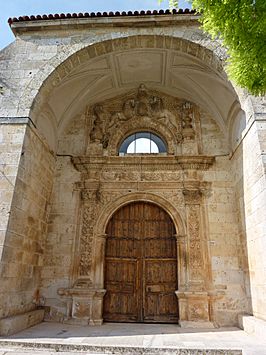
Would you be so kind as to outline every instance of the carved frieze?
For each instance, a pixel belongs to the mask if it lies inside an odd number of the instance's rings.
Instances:
[[[80,240],[80,246],[81,252],[80,252],[79,275],[81,276],[85,276],[90,277],[92,262],[92,249],[93,227],[93,222],[95,218],[95,209],[91,206],[84,206],[83,210],[82,225]],[[85,195],[84,191],[82,195]]]
[[[203,258],[202,243],[200,233],[200,209],[199,205],[190,205],[188,213],[188,223],[189,245],[189,256],[190,276],[191,280],[197,280],[202,278],[204,274],[204,265]]]
[[[187,213],[187,220],[188,242],[188,254],[189,276],[190,282],[194,283],[197,287],[201,288],[203,285],[202,283],[206,276],[204,260],[203,253],[203,243],[201,233],[201,206],[203,194],[199,186],[198,188],[190,189],[186,188],[182,190],[183,195]]]
[[[215,160],[215,157],[203,156],[162,156],[158,157],[152,156],[130,157],[109,157],[105,156],[101,157],[93,157],[82,156],[78,157],[73,157],[72,162],[77,170],[84,174],[84,178],[95,180],[95,176],[99,176],[99,180],[115,181],[145,179],[147,176],[147,181],[151,181],[154,175],[155,180],[159,179],[159,174],[162,179],[166,180],[168,176],[170,179],[179,180],[182,174],[182,170],[208,170]],[[164,174],[170,174],[167,176]]]
[[[82,279],[77,281],[80,283],[75,285],[77,287],[82,287],[82,285],[88,285],[91,283],[91,279],[93,256],[93,240],[95,224],[100,210],[102,208],[107,204],[118,197],[123,193],[119,191],[103,191],[98,185],[97,189],[92,190],[90,189],[81,189],[81,197],[83,202],[82,223],[80,237],[80,242],[79,253],[80,255],[78,273],[78,277],[82,277]]]

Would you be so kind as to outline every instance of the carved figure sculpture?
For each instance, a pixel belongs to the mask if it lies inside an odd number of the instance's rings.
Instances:
[[[100,105],[95,105],[94,109],[93,110],[94,114],[93,121],[93,127],[90,136],[92,142],[101,142],[102,138],[103,140],[104,128],[104,123],[103,119],[104,111],[102,106]]]
[[[106,126],[110,119],[110,114],[104,110],[103,106],[101,105],[95,105],[93,110],[94,114],[93,123],[93,127],[91,132],[90,135],[91,142],[102,143],[104,149],[108,146],[109,139],[109,135],[106,131]]]
[[[160,97],[154,96],[152,98],[151,96],[150,102],[151,108],[154,114],[159,117],[163,115],[164,105],[163,106],[163,101]]]
[[[149,116],[150,110],[150,106],[149,97],[146,86],[144,84],[140,84],[138,91],[137,97],[138,101],[137,102],[137,114],[141,116]]]
[[[184,138],[193,139],[194,139],[195,135],[195,132],[192,125],[193,115],[192,106],[190,102],[185,102],[183,105],[183,119],[182,117],[183,125],[182,134]]]
[[[129,99],[125,101],[123,105],[123,113],[126,119],[126,120],[132,118],[134,115],[135,117],[136,103],[134,99]]]

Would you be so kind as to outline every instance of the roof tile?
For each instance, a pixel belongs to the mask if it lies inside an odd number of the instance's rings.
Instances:
[[[116,11],[115,13],[111,11],[110,13],[105,12],[101,13],[101,12],[94,13],[96,12],[87,13],[89,12],[82,13],[78,13],[69,14],[71,13],[64,14],[60,14],[39,15],[23,16],[11,18],[8,19],[9,26],[13,23],[19,22],[30,21],[41,21],[61,19],[72,18],[86,18],[103,17],[132,16],[149,16],[154,15],[158,16],[165,15],[170,15],[187,14],[192,15],[196,13],[196,10],[186,9],[175,9],[171,10],[167,9],[165,10],[156,10],[150,11],[152,10],[130,11],[127,12],[123,11],[122,12]]]

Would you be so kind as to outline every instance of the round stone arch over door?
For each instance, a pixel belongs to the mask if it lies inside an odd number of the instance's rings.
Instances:
[[[107,235],[105,260],[104,285],[106,292],[104,299],[104,308],[103,317],[105,321],[120,322],[155,322],[178,323],[178,304],[175,292],[178,288],[177,271],[177,253],[174,223],[166,211],[157,205],[149,202],[141,201],[136,201],[123,206],[115,212],[109,221],[106,230]]]

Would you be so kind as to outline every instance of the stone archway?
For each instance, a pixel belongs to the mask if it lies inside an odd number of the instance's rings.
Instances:
[[[126,89],[132,88],[133,81],[127,82],[120,81],[117,87],[112,86],[105,92],[102,87],[109,87],[109,81],[118,81],[109,76],[110,68],[101,69],[102,74],[85,88],[74,90],[72,80],[81,75],[85,67],[95,76],[94,64],[99,69],[104,61],[111,56],[129,55],[129,57],[143,55],[148,52],[148,57],[159,61],[164,66],[164,62],[173,62],[173,66],[165,71],[171,72],[171,79],[165,80],[163,73],[159,74],[163,77],[157,81],[149,76],[149,80],[153,86],[171,95],[177,95],[208,109],[216,119],[222,131],[227,134],[226,112],[221,113],[219,106],[219,98],[224,95],[220,92],[212,91],[207,93],[205,84],[197,85],[188,78],[179,86],[179,70],[192,70],[191,74],[203,74],[213,81],[214,89],[228,91],[229,96],[235,99],[236,95],[232,86],[227,80],[223,68],[223,57],[221,49],[219,53],[221,58],[207,48],[209,43],[198,41],[193,38],[177,38],[173,34],[162,36],[158,34],[151,36],[144,32],[140,37],[132,33],[125,37],[105,40],[95,43],[83,43],[83,48],[73,49],[68,53],[67,49],[62,56],[51,58],[50,62],[34,77],[23,93],[18,106],[20,115],[29,116],[56,151],[56,138],[51,142],[51,131],[55,130],[54,136],[59,135],[82,107],[117,95]],[[63,97],[54,98],[65,90],[69,85],[73,87],[71,91],[75,97],[67,98],[65,94],[64,111],[54,109],[58,102],[63,102]],[[171,53],[168,61],[163,60],[165,53]],[[49,111],[45,118],[41,117],[44,111]],[[233,103],[229,99],[227,112]],[[179,61],[181,57],[184,62],[179,68]],[[58,113],[52,116],[50,111]],[[36,96],[32,97],[32,94],[37,92]],[[52,97],[56,102],[50,102]],[[119,82],[120,72],[117,76]],[[139,81],[144,79],[135,78]],[[174,59],[176,54],[178,59]]]
[[[213,181],[205,172],[214,162],[217,150],[218,154],[227,153],[226,140],[216,127],[217,136],[222,143],[220,149],[210,149],[206,142],[202,142],[202,134],[209,123],[213,128],[212,119],[216,122],[214,117],[205,116],[194,104],[182,100],[163,91],[173,89],[169,83],[164,85],[164,89],[160,91],[161,85],[149,84],[148,90],[149,106],[161,98],[175,119],[176,130],[170,130],[171,117],[166,110],[161,108],[157,111],[151,107],[146,118],[135,109],[132,117],[124,113],[124,104],[130,102],[136,103],[140,98],[134,83],[127,86],[120,82],[120,88],[113,89],[110,95],[97,97],[97,102],[92,101],[86,102],[82,116],[74,120],[85,134],[82,140],[84,146],[74,145],[80,149],[74,151],[71,161],[81,174],[75,184],[75,189],[80,190],[82,198],[79,204],[81,217],[77,219],[78,230],[76,236],[78,246],[73,257],[76,269],[71,278],[70,285],[74,287],[70,291],[71,317],[89,321],[90,325],[102,323],[102,308],[104,292],[104,258],[105,228],[112,213],[130,200],[136,200],[136,190],[143,200],[150,199],[145,194],[153,193],[152,201],[157,200],[158,196],[164,196],[164,200],[168,199],[181,211],[184,223],[188,226],[186,233],[180,233],[185,238],[178,238],[178,251],[181,256],[179,264],[180,286],[177,293],[179,300],[181,321],[206,322],[212,321],[210,298],[213,290],[209,250],[208,251],[207,208],[202,191]],[[150,129],[155,132],[159,131],[166,140],[170,149],[167,156],[153,157],[117,157],[117,150],[119,143],[128,133],[137,129]],[[162,53],[166,53],[165,49],[170,48],[170,53],[177,62],[184,47],[177,49],[173,47],[177,42],[172,38],[170,42],[162,42]],[[103,133],[102,140],[90,134],[97,125]],[[105,54],[99,54],[93,59],[88,59],[88,65],[94,61],[100,62]],[[134,50],[149,52],[150,48],[134,46]],[[121,49],[124,55],[131,56],[132,49]],[[112,50],[112,56],[119,61],[119,51]],[[153,52],[155,60],[160,49],[156,48]],[[104,122],[114,122],[107,130]],[[184,140],[178,139],[182,130]],[[185,58],[192,60],[188,51]],[[69,150],[66,139],[64,149]],[[226,126],[224,121],[221,131],[223,132]],[[156,45],[156,37],[150,42]],[[146,84],[137,82],[138,87]],[[81,97],[88,97],[85,91]],[[72,136],[71,140],[76,141],[77,137]],[[106,135],[109,140],[106,147]],[[65,120],[67,115],[63,114]]]
[[[136,201],[122,207],[114,213],[107,225],[106,235],[104,287],[106,291],[104,302],[103,319],[107,321],[124,322],[145,322],[176,323],[178,319],[178,304],[176,296],[177,284],[177,250],[175,226],[169,215],[159,206],[148,202]]]

